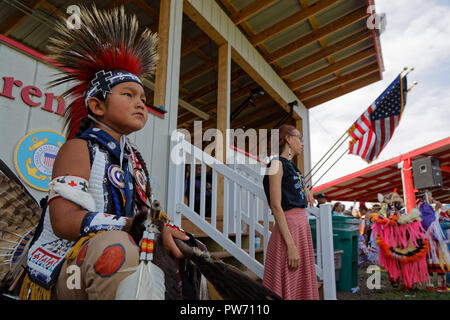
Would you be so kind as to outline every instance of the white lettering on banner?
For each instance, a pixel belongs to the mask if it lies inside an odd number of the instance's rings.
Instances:
[[[54,268],[61,259],[61,257],[58,257],[48,252],[47,252],[41,248],[37,248],[31,255],[30,260],[33,263],[43,268],[52,272]]]

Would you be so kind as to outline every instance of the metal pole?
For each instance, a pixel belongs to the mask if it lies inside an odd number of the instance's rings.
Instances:
[[[308,175],[312,174],[311,173],[315,168],[325,157],[334,147],[344,136],[348,135],[348,129],[333,145],[322,157],[305,176],[305,179]],[[337,151],[335,149],[335,151],[333,153]]]
[[[314,183],[312,187],[314,187],[327,172],[337,163],[350,148],[348,148],[348,149],[343,152],[345,153],[342,153],[340,157],[329,167],[331,168],[328,168],[326,172]]]
[[[337,141],[327,152],[319,161],[308,173],[305,177],[306,178],[310,175],[312,175],[308,178],[308,182],[312,177],[312,176],[318,172],[318,171],[341,146],[344,142],[346,142],[347,137],[345,137],[345,138],[339,145],[328,157],[319,167],[316,171],[317,172],[312,173],[312,172],[315,168],[323,159],[334,147],[345,135],[344,133],[344,135],[340,137]]]

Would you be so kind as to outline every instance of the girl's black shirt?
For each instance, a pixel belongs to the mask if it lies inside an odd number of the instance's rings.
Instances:
[[[273,159],[267,166],[268,169],[272,163],[272,161],[276,159],[281,161],[283,168],[283,173],[281,185],[282,193],[281,206],[284,211],[289,210],[293,208],[306,208],[305,182],[300,170],[290,161],[282,157],[278,157]],[[263,179],[263,184],[266,197],[270,207],[269,179],[269,175],[265,175]]]

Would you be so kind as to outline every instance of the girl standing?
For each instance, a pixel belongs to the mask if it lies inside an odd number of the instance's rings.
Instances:
[[[314,199],[310,191],[306,186],[301,172],[291,161],[292,157],[300,154],[303,150],[302,136],[294,126],[284,125],[279,128],[279,145],[280,155],[268,164],[269,170],[263,181],[266,196],[276,222],[268,243],[264,273],[263,284],[286,300],[319,300],[312,238],[309,224],[305,209],[307,205],[314,206]]]

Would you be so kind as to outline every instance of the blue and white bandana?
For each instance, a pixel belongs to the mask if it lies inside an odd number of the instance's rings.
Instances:
[[[91,80],[87,88],[85,98],[85,104],[87,109],[88,104],[87,103],[88,99],[95,96],[101,92],[103,97],[105,100],[107,93],[112,93],[111,89],[116,85],[123,82],[135,82],[143,86],[142,81],[135,75],[126,71],[120,70],[115,70],[109,71],[101,70],[96,73],[95,78]]]

